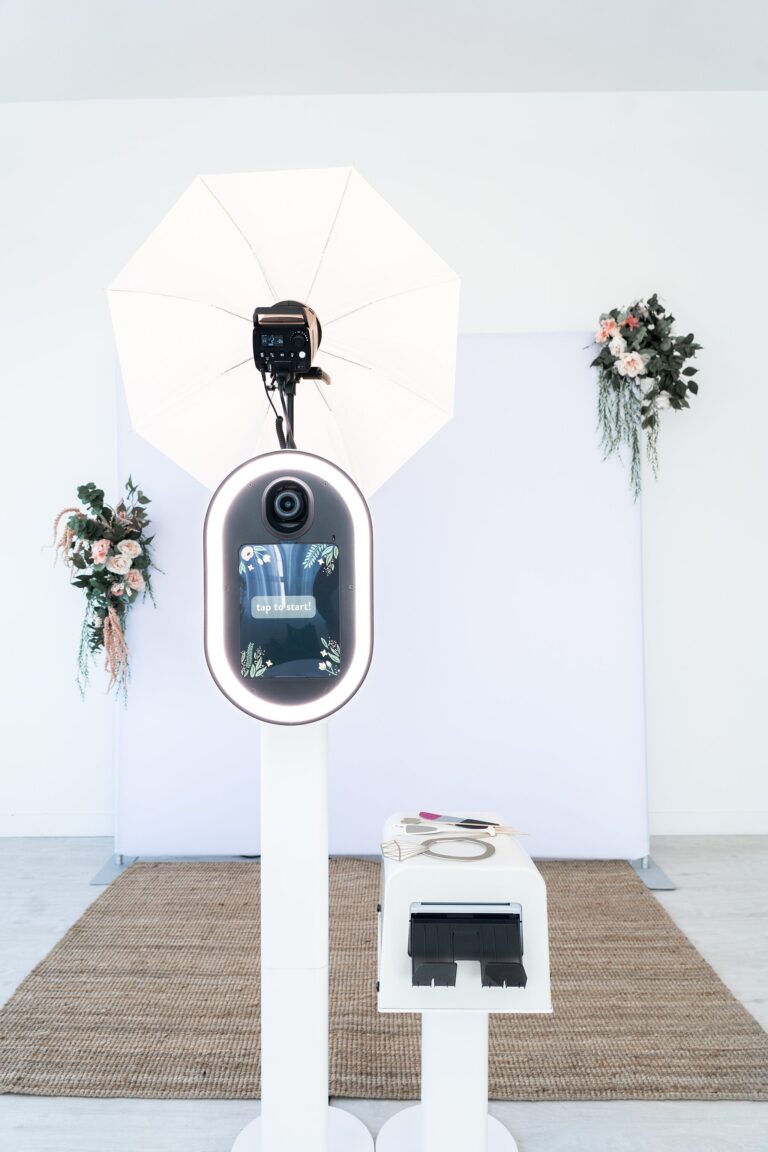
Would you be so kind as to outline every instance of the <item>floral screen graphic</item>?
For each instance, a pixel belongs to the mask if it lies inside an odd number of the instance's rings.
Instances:
[[[339,635],[339,550],[336,544],[285,542],[272,545],[246,544],[239,547],[240,611],[240,671],[243,678],[334,677],[340,674],[342,657]]]

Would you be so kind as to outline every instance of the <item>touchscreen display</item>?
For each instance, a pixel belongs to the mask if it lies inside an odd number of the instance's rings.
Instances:
[[[240,613],[240,671],[243,678],[336,677],[342,669],[342,653],[339,634],[339,548],[333,543],[309,543],[288,541],[270,545],[246,544],[239,547]]]

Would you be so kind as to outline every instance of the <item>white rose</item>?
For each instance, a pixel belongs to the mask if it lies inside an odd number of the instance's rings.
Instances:
[[[123,576],[127,574],[132,564],[131,557],[120,553],[107,559],[106,566],[107,570],[117,575]]]
[[[662,410],[670,408],[670,398],[667,393],[661,392],[655,399],[654,403],[657,410]]]
[[[139,544],[135,541],[126,539],[117,544],[117,548],[118,552],[129,557],[129,558],[134,559],[140,555],[142,550]]]
[[[627,348],[626,341],[618,332],[611,340],[609,346],[610,351],[614,357],[618,357],[624,354]]]
[[[640,353],[636,352],[622,354],[617,360],[614,367],[620,376],[634,378],[640,375],[646,374],[647,370],[645,359]]]

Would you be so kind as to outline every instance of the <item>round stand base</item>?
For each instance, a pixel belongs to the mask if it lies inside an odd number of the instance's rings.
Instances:
[[[363,1123],[354,1116],[340,1108],[328,1107],[328,1118],[327,1152],[373,1152],[374,1148],[373,1138]],[[232,1147],[232,1152],[273,1152],[273,1149],[263,1149],[261,1140],[260,1119],[258,1118],[245,1127],[237,1137]]]
[[[382,1126],[376,1141],[376,1152],[423,1152],[421,1116],[421,1106],[407,1108],[397,1113]],[[506,1128],[495,1117],[488,1116],[488,1152],[518,1152],[518,1145]]]

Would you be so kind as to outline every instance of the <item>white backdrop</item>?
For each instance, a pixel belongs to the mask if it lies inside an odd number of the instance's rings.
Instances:
[[[376,561],[376,646],[371,674],[356,699],[331,721],[331,848],[338,852],[375,852],[383,818],[397,807],[448,810],[493,808],[532,834],[528,845],[538,856],[635,857],[647,852],[641,603],[640,518],[618,465],[601,463],[595,436],[595,383],[583,334],[472,337],[460,339],[456,418],[372,498]],[[117,850],[131,854],[258,852],[258,725],[227,703],[207,676],[202,647],[201,530],[209,493],[129,431],[124,404],[120,405],[119,472],[133,474],[154,498],[159,564],[166,572],[156,580],[159,609],[143,608],[130,621],[134,672],[129,707],[119,722]]]

